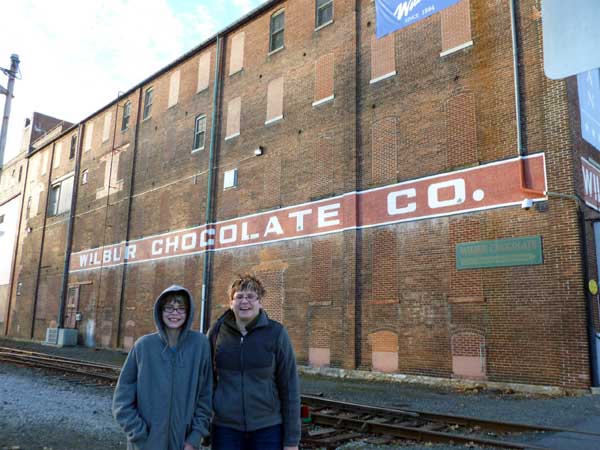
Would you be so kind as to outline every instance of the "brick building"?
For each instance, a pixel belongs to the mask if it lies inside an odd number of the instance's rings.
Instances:
[[[188,286],[199,304],[195,327],[205,326],[228,306],[226,287],[234,272],[255,271],[266,282],[265,310],[288,327],[301,365],[580,388],[591,386],[597,373],[593,331],[600,328],[597,306],[583,283],[597,275],[592,222],[598,214],[584,203],[581,154],[592,160],[596,154],[578,135],[576,81],[550,81],[543,74],[540,0],[516,1],[514,46],[510,0],[466,0],[379,40],[375,36],[375,5],[372,1],[272,0],[238,21],[27,156],[30,168],[24,194],[32,206],[22,221],[13,285],[18,283],[6,312],[5,333],[20,338],[43,340],[49,327],[77,328],[83,345],[128,349],[137,337],[152,330],[151,308],[154,297],[172,282]]]

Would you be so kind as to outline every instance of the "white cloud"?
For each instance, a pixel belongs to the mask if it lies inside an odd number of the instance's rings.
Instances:
[[[80,121],[116,98],[119,91],[126,91],[228,25],[261,2],[254,0],[232,0],[227,7],[228,2],[190,1],[191,5],[171,0],[19,0],[3,3],[3,23],[0,29],[0,67],[9,67],[11,53],[17,53],[21,60],[22,80],[16,81],[5,161],[16,154],[19,147],[24,119],[36,111],[74,122]],[[232,20],[229,14],[222,13],[229,8],[236,11]],[[7,78],[0,74],[0,84],[6,87]],[[4,96],[0,96],[0,109],[4,104]]]

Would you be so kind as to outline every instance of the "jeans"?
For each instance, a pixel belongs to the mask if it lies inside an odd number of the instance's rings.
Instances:
[[[282,450],[283,446],[283,426],[277,425],[249,432],[240,431],[227,427],[213,425],[211,436],[212,446],[212,450]]]

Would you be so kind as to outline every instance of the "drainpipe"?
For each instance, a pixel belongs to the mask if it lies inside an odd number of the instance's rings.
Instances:
[[[69,215],[69,219],[67,227],[67,238],[65,248],[65,255],[63,267],[62,281],[60,295],[60,299],[57,322],[58,322],[58,328],[63,328],[64,324],[64,313],[66,301],[68,285],[68,276],[73,239],[73,232],[75,216],[80,173],[82,146],[83,141],[82,136],[85,129],[85,125],[80,123],[78,127],[77,136],[77,146],[72,195]]]
[[[130,181],[129,198],[126,226],[125,247],[124,246],[121,286],[119,302],[119,308],[117,314],[117,329],[116,346],[118,349],[121,338],[122,332],[121,330],[125,292],[127,266],[128,260],[125,258],[127,246],[130,238],[130,230],[131,216],[136,169],[139,128],[141,114],[142,96],[142,87],[140,86],[139,90],[137,114],[136,119],[136,128],[134,134],[134,138],[131,173]],[[118,100],[115,107],[115,127],[118,114]],[[114,145],[114,135],[113,137],[113,147]]]
[[[40,276],[46,230],[46,226],[48,214],[48,206],[52,184],[52,179],[56,141],[52,143],[52,148],[49,160],[47,191],[46,199],[45,200],[43,213],[44,213],[43,221],[41,229],[42,231],[42,235],[40,241],[39,257],[37,269],[36,278],[33,301],[30,335],[30,339],[33,339],[34,333],[34,328],[36,317],[37,299],[38,299]]]
[[[592,385],[595,387],[599,386],[599,375],[597,369],[597,360],[595,331],[593,317],[593,309],[591,305],[591,298],[587,286],[588,270],[587,249],[586,230],[584,214],[582,208],[581,201],[578,196],[547,191],[541,191],[526,187],[524,160],[525,152],[522,145],[521,124],[520,86],[518,64],[518,47],[516,27],[515,0],[510,0],[511,28],[513,56],[513,68],[514,80],[517,140],[518,152],[520,158],[520,188],[523,193],[539,196],[563,198],[576,201],[577,207],[578,220],[580,225],[580,241],[582,249],[584,288],[586,300],[586,312],[589,356]]]
[[[10,314],[10,309],[14,283],[14,279],[16,271],[17,254],[18,252],[20,235],[22,223],[24,202],[28,178],[29,157],[27,157],[25,176],[21,190],[21,203],[17,232],[14,245],[14,249],[9,280],[10,280],[9,286],[7,308],[5,316],[4,336],[8,335]]]
[[[222,39],[218,34],[216,40],[216,52],[213,91],[213,96],[211,120],[211,137],[209,149],[207,192],[205,223],[206,228],[212,223],[213,172],[214,170],[215,145],[217,126],[217,111],[219,95],[220,68],[221,62],[220,50]],[[209,285],[210,279],[211,249],[207,247],[204,254],[202,289],[200,320],[200,331],[206,333],[210,324],[210,314]]]
[[[545,196],[547,192],[528,188],[526,184],[525,173],[525,162],[524,157],[526,152],[523,147],[522,136],[522,123],[521,112],[520,89],[520,85],[518,61],[518,52],[517,29],[515,6],[515,0],[510,0],[511,32],[512,43],[513,65],[514,90],[515,100],[516,129],[517,135],[517,149],[520,160],[519,166],[520,188],[523,193],[538,196]]]

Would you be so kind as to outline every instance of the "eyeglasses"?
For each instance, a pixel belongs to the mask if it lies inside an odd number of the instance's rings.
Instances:
[[[258,296],[254,293],[244,294],[240,293],[236,293],[232,298],[238,302],[242,302],[245,298],[248,302],[252,303],[256,303],[259,299]]]
[[[184,314],[187,312],[187,308],[182,306],[183,307],[176,307],[169,305],[167,305],[163,307],[163,311],[169,313],[177,312],[179,314]]]

